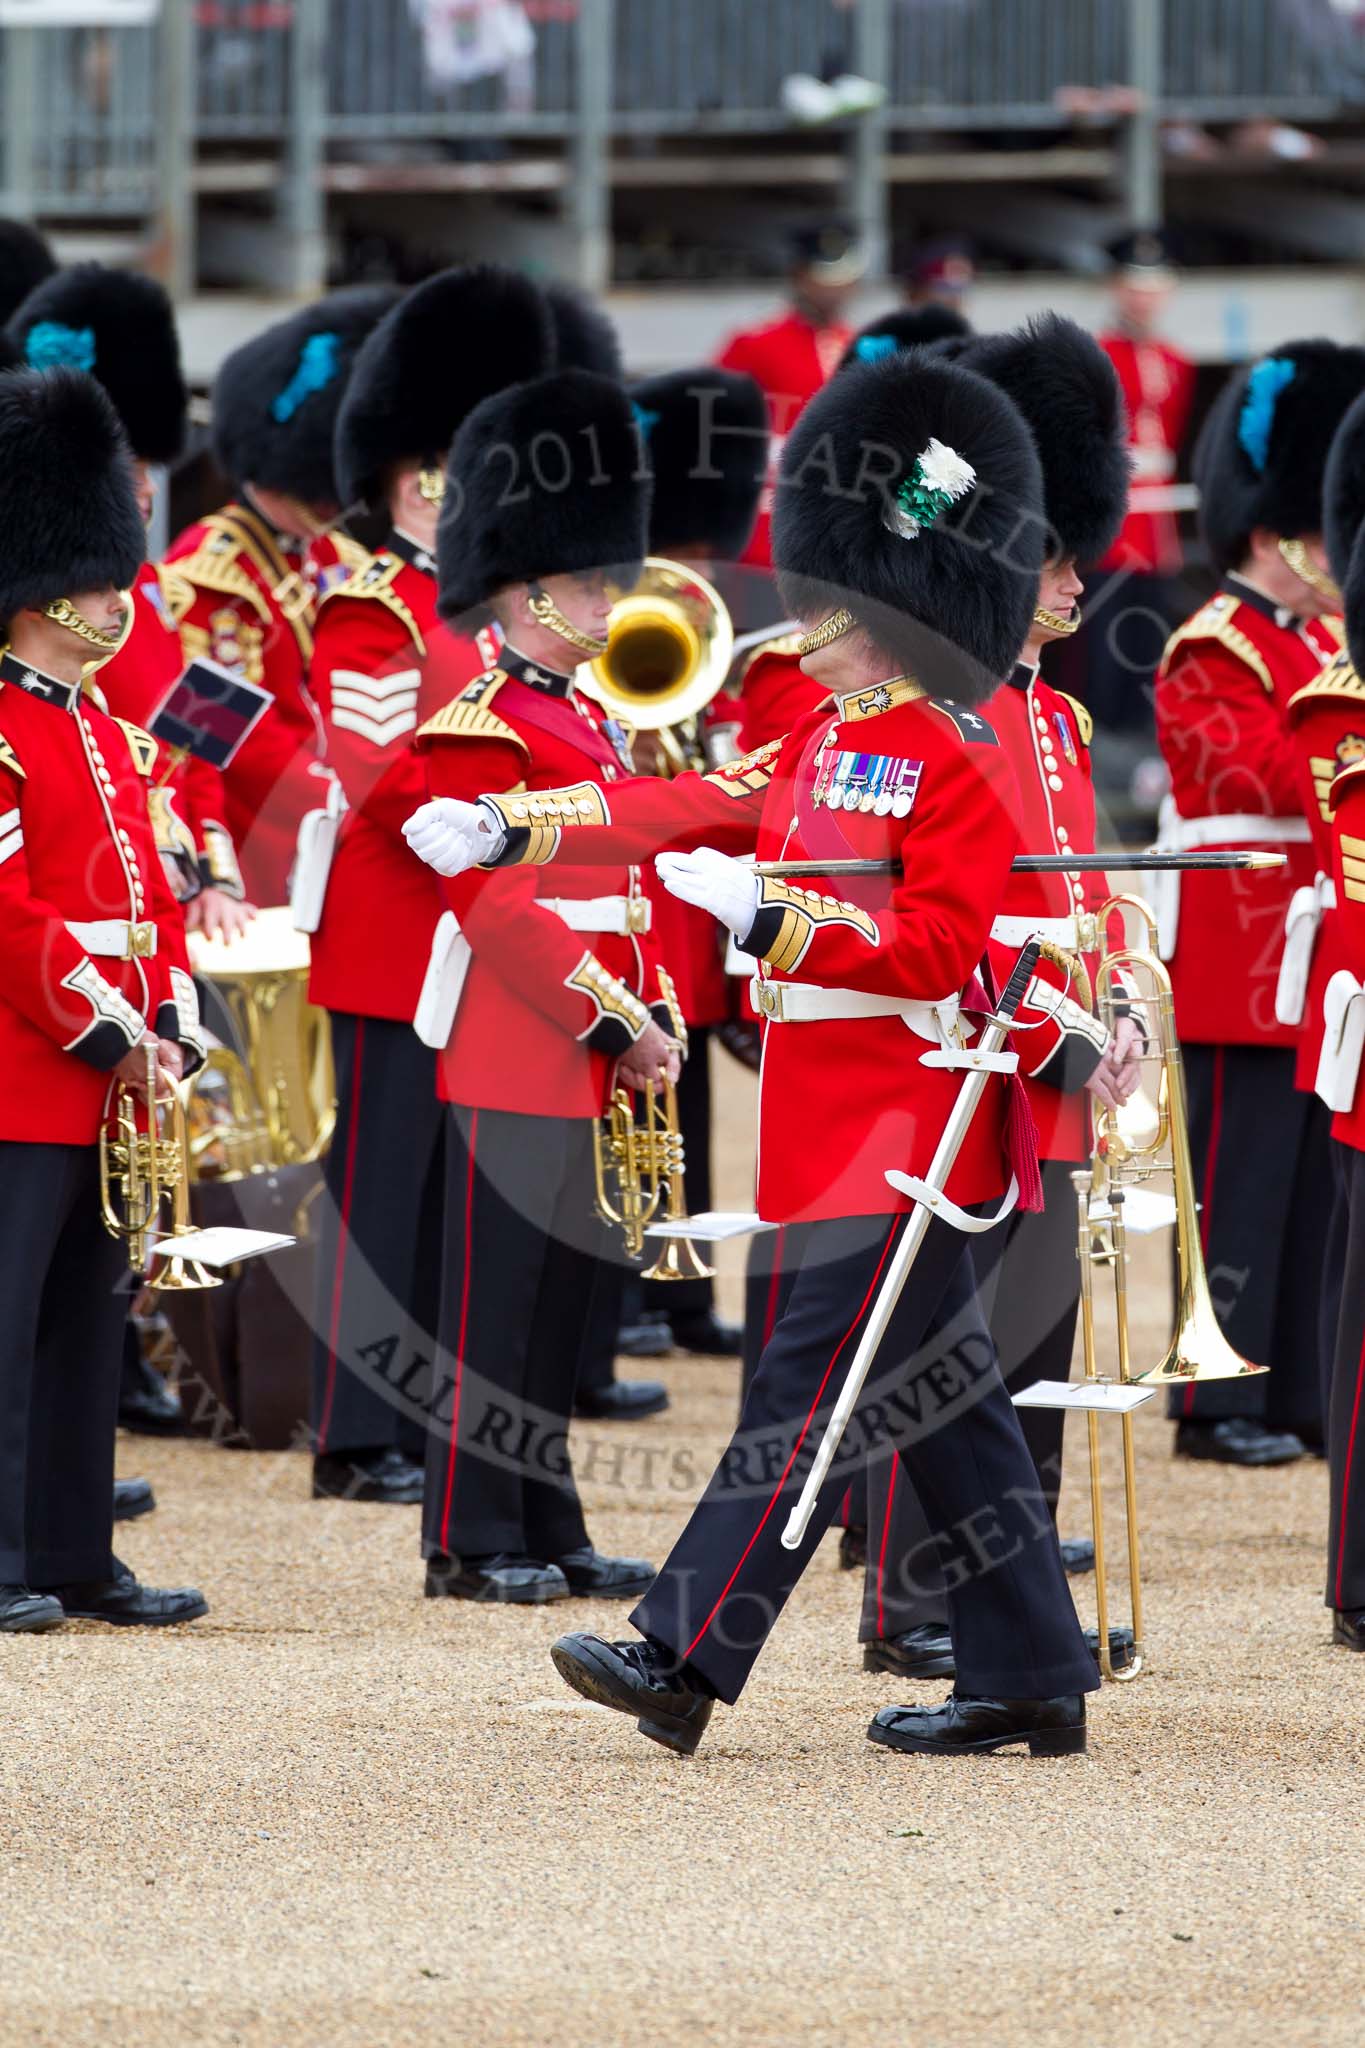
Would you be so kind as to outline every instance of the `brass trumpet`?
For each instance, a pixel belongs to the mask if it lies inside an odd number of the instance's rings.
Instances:
[[[725,682],[733,650],[733,628],[726,605],[709,581],[690,565],[663,557],[648,557],[635,587],[619,596],[611,611],[607,652],[576,671],[576,685],[634,731],[656,732],[671,773],[694,764],[702,755],[695,720]]]
[[[674,1083],[665,1079],[661,1090],[651,1083],[644,1090],[643,1118],[637,1119],[631,1094],[621,1086],[615,1090],[605,1115],[594,1123],[594,1164],[597,1211],[604,1221],[622,1228],[627,1256],[633,1260],[643,1256],[646,1228],[660,1216],[674,1226],[687,1221],[684,1187],[685,1158]],[[654,1263],[640,1277],[647,1280],[706,1279],[714,1274],[685,1233],[670,1233]],[[607,1183],[609,1171],[616,1183],[616,1201],[610,1198]]]
[[[218,1287],[222,1280],[196,1261],[184,1259],[175,1252],[176,1240],[192,1233],[188,1193],[190,1166],[188,1131],[179,1089],[159,1069],[155,1042],[146,1046],[146,1130],[140,1128],[139,1099],[132,1086],[119,1084],[99,1139],[100,1213],[107,1232],[125,1243],[130,1267],[157,1291],[184,1291]],[[170,1202],[170,1230],[161,1235],[163,1208]]]

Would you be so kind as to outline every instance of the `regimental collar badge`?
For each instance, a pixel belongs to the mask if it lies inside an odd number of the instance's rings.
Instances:
[[[504,644],[499,659],[499,665],[507,675],[544,694],[559,697],[567,697],[573,678],[532,662],[508,644]]]
[[[385,551],[425,574],[435,576],[437,568],[436,561],[430,550],[414,540],[399,529],[393,528],[385,541]]]
[[[81,693],[79,683],[67,683],[51,677],[19,661],[7,651],[0,661],[0,684],[13,684],[27,693],[69,711],[74,710]]]
[[[836,697],[835,701],[840,721],[850,723],[878,716],[902,705],[922,698],[925,694],[922,688],[912,677],[898,677],[869,688]]]

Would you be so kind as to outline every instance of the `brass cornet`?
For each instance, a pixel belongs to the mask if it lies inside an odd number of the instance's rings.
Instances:
[[[657,1217],[675,1226],[686,1222],[684,1183],[685,1158],[674,1083],[665,1079],[661,1090],[651,1083],[645,1087],[643,1117],[637,1120],[633,1098],[623,1086],[615,1090],[605,1115],[594,1123],[594,1163],[597,1212],[604,1220],[623,1229],[627,1257],[638,1260],[643,1254],[646,1229]],[[657,1260],[640,1276],[647,1280],[706,1279],[713,1275],[687,1235],[675,1231],[665,1238]],[[616,1201],[608,1195],[608,1172],[615,1180]]]
[[[118,1085],[99,1142],[101,1217],[108,1232],[126,1244],[130,1268],[158,1292],[219,1287],[222,1280],[196,1261],[181,1258],[174,1250],[176,1240],[191,1233],[188,1189],[190,1174],[188,1133],[179,1089],[159,1069],[156,1043],[146,1045],[146,1130],[140,1128],[139,1099],[131,1085]],[[162,1234],[163,1211],[169,1203],[170,1230]]]

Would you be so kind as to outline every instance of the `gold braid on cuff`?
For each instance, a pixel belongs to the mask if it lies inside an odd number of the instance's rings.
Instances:
[[[557,608],[552,597],[537,584],[531,584],[528,604],[532,617],[542,626],[553,632],[583,653],[596,659],[606,652],[609,644],[606,638],[593,637],[580,629]]]
[[[832,613],[819,625],[802,634],[796,651],[799,658],[818,651],[831,644],[854,626],[855,622],[850,610],[841,607]]]

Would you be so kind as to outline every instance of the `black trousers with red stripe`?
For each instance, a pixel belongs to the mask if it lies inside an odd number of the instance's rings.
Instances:
[[[1079,1303],[1077,1195],[1071,1181],[1076,1162],[1041,1161],[1044,1208],[1027,1214],[1016,1211],[991,1231],[965,1240],[978,1286],[978,1301],[996,1350],[1005,1387],[1011,1396],[1041,1379],[1064,1380],[1069,1378]],[[863,1642],[902,1634],[917,1626],[947,1621],[947,1582],[923,1505],[893,1446],[876,1449],[868,1458],[868,1554],[858,1640]],[[1038,1492],[1055,1524],[1061,1476],[1064,1415],[1058,1410],[1028,1408],[1016,1411],[1035,1471]],[[955,1369],[950,1350],[940,1361],[943,1370]],[[970,1329],[956,1341],[974,1341]]]
[[[1326,1605],[1340,1611],[1365,1610],[1365,1153],[1339,1146],[1343,1159],[1345,1232],[1341,1295],[1328,1408],[1328,1454],[1331,1485]]]
[[[312,1366],[312,1419],[316,1449],[339,1454],[395,1446],[420,1463],[426,1441],[426,1410],[436,1338],[442,1259],[442,1166],[444,1111],[436,1096],[435,1057],[405,1022],[330,1013],[336,1079],[337,1120],[324,1170]]]
[[[40,1589],[112,1577],[112,1512],[117,1404],[123,1342],[130,1297],[125,1247],[105,1230],[101,1220],[97,1147],[0,1141],[0,1508],[0,1583]]]
[[[588,1543],[568,1451],[567,1432],[582,1355],[594,1332],[593,1294],[598,1283],[619,1288],[619,1276],[601,1270],[607,1230],[595,1214],[591,1119],[554,1118],[455,1106],[448,1113],[446,1188],[447,1257],[441,1304],[439,1353],[427,1446],[423,1555],[485,1556],[505,1552],[549,1562]]]
[[[785,1550],[780,1536],[906,1219],[883,1216],[809,1224],[789,1233],[789,1251],[800,1256],[790,1298],[749,1389],[736,1433],[654,1585],[631,1617],[639,1630],[690,1662],[722,1700],[733,1703],[872,1441],[892,1437],[920,1496],[944,1566],[961,1691],[1033,1699],[1094,1689],[1098,1672],[1081,1636],[1051,1521],[975,1299],[975,1278],[959,1236],[939,1220],[932,1222],[887,1331],[863,1397],[799,1549]]]
[[[1334,1197],[1330,1155],[1330,1113],[1318,1099],[1295,1089],[1291,1048],[1184,1046],[1191,1141],[1210,1289],[1223,1334],[1242,1355],[1271,1369],[1266,1374],[1173,1387],[1167,1402],[1171,1418],[1210,1421],[1242,1415],[1319,1439],[1323,1430],[1320,1312],[1324,1282],[1324,1257]]]

